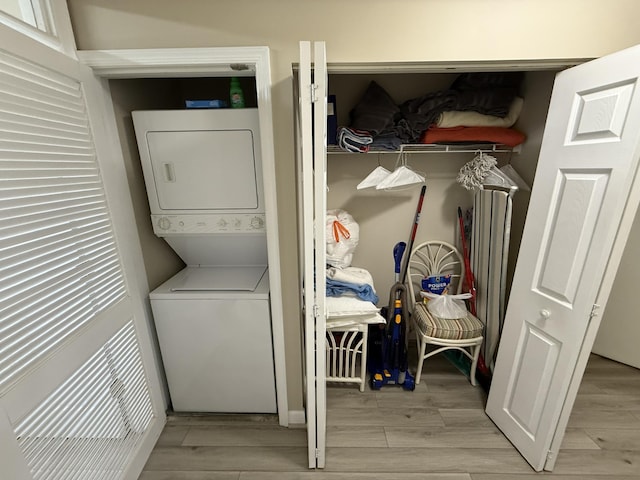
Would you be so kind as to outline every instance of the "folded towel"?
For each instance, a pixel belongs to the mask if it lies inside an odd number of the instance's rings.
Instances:
[[[363,268],[350,266],[350,267],[341,268],[331,267],[327,268],[326,273],[326,277],[336,281],[357,284],[369,284],[375,293],[375,289],[373,286],[373,279],[370,273]]]
[[[339,328],[343,328],[365,324],[383,324],[387,321],[378,313],[368,314],[370,315],[347,316],[343,316],[332,318],[327,318],[326,327],[329,330]]]
[[[337,281],[327,278],[326,281],[326,297],[334,297],[344,295],[354,295],[363,300],[369,301],[373,303],[377,303],[379,299],[375,292],[373,290],[372,286],[368,284],[357,284]]]
[[[327,297],[325,305],[328,318],[329,317],[340,317],[369,316],[380,312],[380,308],[376,307],[372,302],[361,300],[355,297],[347,296],[340,296],[336,297]]]
[[[344,150],[357,153],[366,153],[369,149],[370,144],[373,142],[373,136],[368,132],[345,127],[340,127],[338,130],[337,137],[338,145]]]
[[[461,126],[468,127],[499,127],[508,128],[513,126],[517,120],[521,112],[524,101],[521,97],[516,97],[511,104],[507,116],[503,117],[488,115],[473,111],[446,111],[441,113],[436,123],[437,127],[444,128],[449,128]]]

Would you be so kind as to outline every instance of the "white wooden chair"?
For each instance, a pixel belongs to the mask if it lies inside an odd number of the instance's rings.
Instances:
[[[368,329],[369,325],[365,322],[346,327],[333,327],[327,326],[326,344],[326,381],[338,383],[354,383],[358,385],[361,392],[365,390],[366,382],[367,357]]]
[[[442,241],[428,241],[419,245],[411,252],[407,267],[407,280],[412,322],[415,332],[418,349],[418,362],[415,383],[419,385],[424,360],[446,350],[459,350],[471,360],[470,381],[472,385],[476,385],[475,374],[483,337],[483,323],[469,312],[465,318],[457,319],[446,319],[434,316],[427,308],[420,295],[422,278],[432,275],[451,275],[450,293],[461,293],[465,272],[464,263],[461,254],[454,246]],[[427,345],[436,345],[435,349],[427,352]]]

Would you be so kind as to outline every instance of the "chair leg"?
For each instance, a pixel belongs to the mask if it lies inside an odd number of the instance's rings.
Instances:
[[[362,335],[363,339],[360,367],[361,371],[360,380],[361,380],[360,385],[360,392],[364,392],[365,387],[366,383],[367,359],[368,351],[367,352],[368,338],[368,331],[366,327]]]
[[[416,329],[416,340],[418,348],[418,360],[416,374],[415,383],[416,385],[420,383],[421,376],[424,359],[425,352],[426,348],[426,342],[420,338],[418,331]]]
[[[473,387],[477,385],[476,378],[476,370],[480,352],[481,344],[479,344],[473,347],[473,358],[470,370],[470,381]]]

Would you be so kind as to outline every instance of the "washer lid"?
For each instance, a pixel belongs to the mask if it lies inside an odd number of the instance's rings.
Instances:
[[[259,283],[267,268],[266,266],[234,266],[230,267],[213,267],[187,268],[183,270],[184,274],[176,284],[171,287],[170,291],[254,291]]]

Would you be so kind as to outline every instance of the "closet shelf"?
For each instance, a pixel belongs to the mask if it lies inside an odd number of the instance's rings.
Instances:
[[[403,144],[398,150],[378,149],[372,148],[365,154],[392,154],[396,155],[400,153],[463,153],[467,152],[500,153],[519,153],[521,146],[511,147],[506,145],[496,144]],[[327,145],[327,154],[344,154],[359,153],[345,151],[336,145]]]

